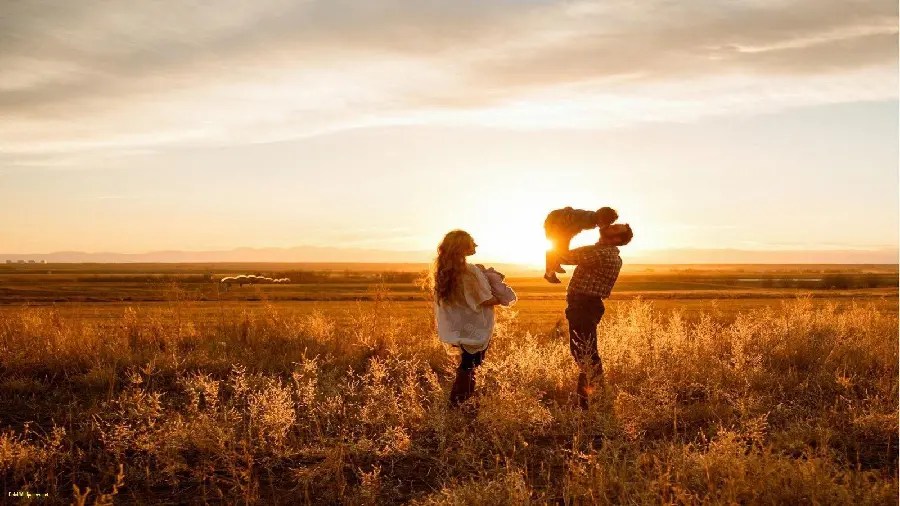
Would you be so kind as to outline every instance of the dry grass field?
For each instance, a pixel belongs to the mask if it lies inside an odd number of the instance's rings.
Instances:
[[[396,270],[394,279],[344,267],[315,282],[224,288],[212,281],[230,274],[291,272],[292,266],[34,266],[0,266],[0,471],[3,500],[16,504],[528,504],[896,504],[898,493],[898,320],[896,266],[835,266],[647,269],[624,272],[600,328],[600,349],[607,375],[606,389],[587,412],[576,408],[572,397],[577,371],[568,351],[562,290],[522,276],[510,280],[522,299],[513,310],[500,310],[498,328],[478,378],[478,397],[462,410],[448,410],[446,399],[457,357],[436,340],[430,307],[413,283],[416,266]]]

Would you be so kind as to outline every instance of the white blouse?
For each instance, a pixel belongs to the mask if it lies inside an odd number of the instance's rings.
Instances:
[[[490,306],[481,306],[481,303],[490,300],[493,296],[490,283],[484,273],[474,265],[467,264],[467,272],[463,276],[463,286],[464,300],[441,303],[436,301],[434,305],[438,335],[439,339],[444,343],[461,347],[470,353],[475,353],[486,349],[490,341],[495,321],[494,308]]]

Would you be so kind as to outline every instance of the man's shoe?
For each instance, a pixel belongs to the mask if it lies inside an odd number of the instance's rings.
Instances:
[[[546,280],[551,283],[556,284],[560,284],[561,282],[558,278],[555,273],[545,273],[544,278]]]
[[[579,373],[577,388],[577,393],[579,404],[582,409],[586,409],[591,402],[599,401],[603,395],[604,389],[604,378],[603,378],[602,370],[593,374],[589,379],[586,373]]]
[[[584,373],[580,373],[578,379],[576,391],[579,407],[585,411],[588,407],[588,399],[590,392],[586,375]]]

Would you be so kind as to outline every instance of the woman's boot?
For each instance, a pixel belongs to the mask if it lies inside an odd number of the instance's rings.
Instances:
[[[455,407],[463,403],[473,395],[475,386],[474,370],[457,369],[456,377],[450,391],[450,406]]]

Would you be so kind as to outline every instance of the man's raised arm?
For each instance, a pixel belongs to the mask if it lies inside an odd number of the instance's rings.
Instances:
[[[560,254],[558,258],[563,265],[590,265],[602,263],[608,257],[611,252],[611,247],[602,245],[592,245],[569,250]]]

